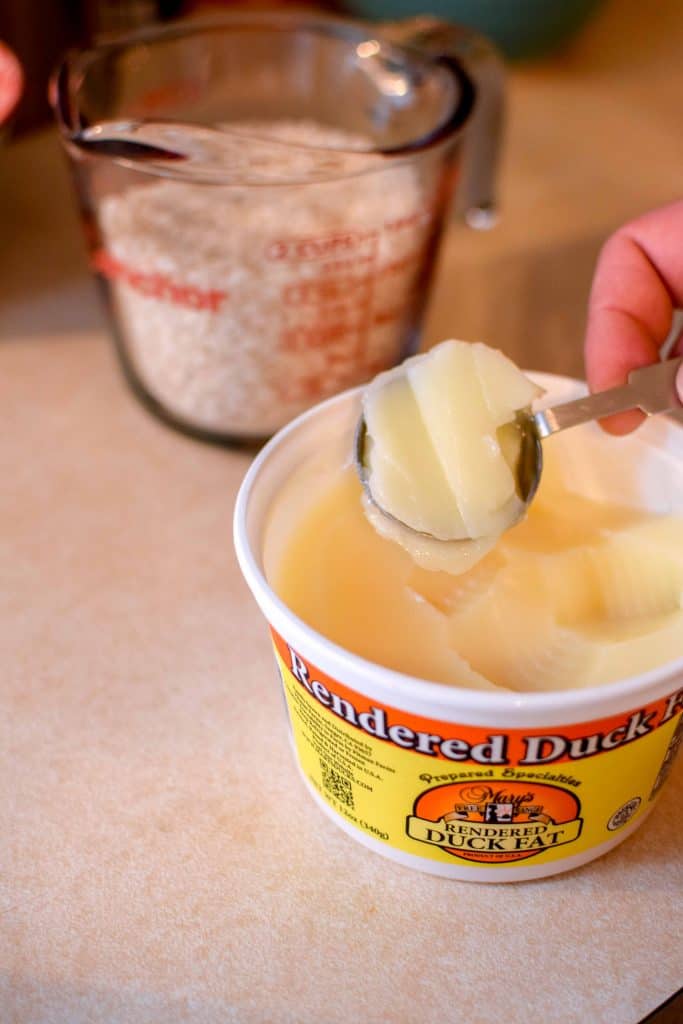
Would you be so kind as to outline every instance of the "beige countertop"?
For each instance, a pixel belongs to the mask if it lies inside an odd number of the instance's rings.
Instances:
[[[634,1024],[681,986],[683,947],[680,916],[683,773],[679,764],[646,826],[610,855],[568,876],[505,887],[454,883],[409,871],[356,845],[319,812],[300,784],[287,741],[282,700],[263,621],[239,574],[230,540],[232,505],[250,456],[203,446],[166,429],[137,404],[120,377],[87,273],[70,192],[54,136],[46,132],[0,151],[0,524],[0,1021],[15,1024],[218,1024],[472,1021]],[[510,82],[510,126],[503,181],[504,216],[495,232],[478,236],[454,225],[446,240],[426,335],[493,338],[517,360],[541,369],[581,373],[581,331],[590,276],[600,243],[619,222],[680,194],[683,13],[675,0],[660,3],[656,22],[647,21],[637,0],[612,3],[562,57],[513,71]]]

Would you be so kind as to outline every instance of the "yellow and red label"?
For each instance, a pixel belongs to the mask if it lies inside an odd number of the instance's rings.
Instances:
[[[553,728],[499,730],[428,719],[371,699],[318,671],[272,630],[272,634],[301,769],[323,800],[349,824],[398,850],[444,863],[464,862],[481,867],[513,866],[532,858],[550,862],[587,851],[615,837],[624,826],[649,810],[667,775],[682,737],[683,691],[608,718]]]

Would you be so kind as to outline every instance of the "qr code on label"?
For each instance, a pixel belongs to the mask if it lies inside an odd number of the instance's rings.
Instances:
[[[323,787],[331,797],[335,798],[341,804],[350,809],[354,809],[353,788],[351,782],[327,763],[321,759],[320,761]]]

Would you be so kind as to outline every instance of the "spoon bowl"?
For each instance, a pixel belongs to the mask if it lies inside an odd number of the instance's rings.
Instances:
[[[683,406],[676,384],[676,377],[683,364],[683,356],[631,371],[626,384],[536,412],[519,411],[515,419],[520,432],[520,451],[514,470],[517,493],[522,503],[517,519],[510,526],[516,525],[524,516],[539,487],[543,466],[542,440],[551,434],[610,415],[638,408],[648,416],[670,412]],[[382,514],[413,533],[446,544],[467,544],[471,538],[444,539],[416,529],[398,518],[377,502],[370,486],[366,454],[368,431],[362,414],[355,430],[353,449],[354,465],[366,497]]]

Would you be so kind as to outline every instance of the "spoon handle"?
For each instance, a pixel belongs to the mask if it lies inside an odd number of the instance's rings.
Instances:
[[[579,399],[537,412],[533,416],[538,436],[542,438],[559,431],[616,413],[638,408],[648,415],[667,412],[683,407],[676,388],[675,381],[678,370],[683,364],[683,356],[672,360],[667,360],[631,371],[626,385],[596,393]]]

